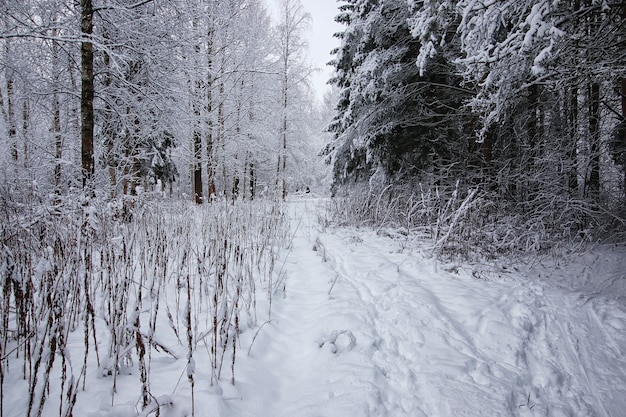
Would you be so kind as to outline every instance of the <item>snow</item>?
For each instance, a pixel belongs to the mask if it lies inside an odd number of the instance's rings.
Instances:
[[[294,219],[301,223],[287,261],[288,278],[284,300],[274,306],[272,322],[260,334],[245,367],[246,383],[239,387],[240,400],[228,402],[224,415],[311,416],[331,415],[354,416],[476,416],[480,415],[619,416],[626,407],[625,315],[626,288],[623,272],[623,247],[612,254],[596,254],[607,262],[585,262],[558,270],[563,274],[590,274],[592,270],[604,276],[586,280],[580,289],[564,287],[577,284],[563,276],[550,281],[551,267],[488,274],[490,279],[475,279],[475,268],[447,269],[418,253],[403,251],[400,243],[366,230],[340,229],[322,233],[305,209],[310,202],[295,203]]]
[[[148,415],[160,406],[161,416],[191,416],[190,375],[194,375],[194,412],[196,416],[301,416],[551,416],[583,416],[620,417],[626,408],[626,249],[622,246],[605,246],[566,258],[535,259],[533,263],[515,264],[502,259],[492,265],[446,264],[420,252],[420,243],[409,236],[395,237],[367,229],[322,227],[316,218],[324,202],[300,197],[289,203],[292,238],[281,259],[281,284],[273,299],[270,315],[268,301],[258,294],[258,324],[243,328],[239,341],[234,386],[227,371],[214,386],[200,346],[188,364],[185,344],[163,333],[159,342],[176,352],[176,356],[152,353],[150,386],[154,399],[141,415]],[[108,415],[124,417],[139,415],[141,389],[137,376],[118,376],[114,406],[111,402],[111,379],[104,376],[88,378],[86,392],[80,392],[74,415],[89,416]],[[5,384],[5,416],[24,416],[23,393],[27,383],[17,381],[14,385]],[[80,350],[82,330],[75,337],[74,349]],[[82,358],[82,350],[72,354]]]

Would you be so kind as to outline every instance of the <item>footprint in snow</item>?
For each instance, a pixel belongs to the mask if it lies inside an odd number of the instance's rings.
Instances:
[[[465,370],[470,377],[478,384],[483,385],[490,385],[493,375],[490,367],[487,363],[473,359],[469,359],[465,364]]]
[[[320,348],[324,348],[328,349],[331,353],[335,354],[339,354],[344,352],[349,351],[356,345],[356,338],[353,333],[349,330],[343,330],[339,331],[333,331],[330,336],[325,338],[321,338],[318,342]]]

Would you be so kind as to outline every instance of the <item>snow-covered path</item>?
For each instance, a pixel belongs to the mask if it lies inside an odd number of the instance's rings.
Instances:
[[[343,229],[321,232],[315,220],[315,202],[305,200],[292,203],[293,244],[285,262],[285,290],[273,303],[271,320],[256,334],[242,334],[242,346],[250,349],[250,354],[239,362],[237,386],[224,394],[224,416],[262,416],[582,416],[618,417],[626,415],[626,280],[619,266],[602,269],[603,277],[593,277],[605,287],[587,280],[578,292],[548,278],[515,271],[476,275],[466,268],[446,267],[417,253],[403,250],[399,242],[370,231]],[[573,267],[570,273],[586,273]],[[625,255],[623,249],[615,257]]]

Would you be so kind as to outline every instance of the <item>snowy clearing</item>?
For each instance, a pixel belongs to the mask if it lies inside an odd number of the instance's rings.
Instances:
[[[238,343],[233,386],[230,354],[226,351],[233,329],[227,330],[223,354],[216,356],[207,341],[211,332],[210,303],[199,294],[193,294],[194,349],[188,348],[183,334],[173,335],[174,324],[147,304],[140,314],[142,324],[150,317],[158,318],[147,355],[150,405],[143,410],[139,360],[135,357],[120,368],[114,381],[106,363],[97,367],[93,353],[88,357],[85,391],[78,394],[74,416],[219,416],[223,417],[404,416],[584,416],[619,417],[626,411],[626,247],[604,247],[566,260],[542,260],[523,268],[504,263],[489,265],[444,264],[422,253],[419,243],[394,239],[368,229],[338,228],[323,230],[316,219],[322,202],[311,199],[297,199],[287,204],[292,237],[279,257],[270,282],[260,281],[255,296],[256,312],[237,320]],[[21,380],[17,359],[4,382],[4,416],[14,417],[26,415],[28,384]],[[58,365],[53,371],[44,415],[59,415],[59,398],[65,391],[54,384],[60,373]],[[83,330],[79,328],[72,333],[64,354],[68,359],[84,357]],[[181,288],[175,288],[162,287],[165,306],[178,306],[177,318],[189,307],[172,299]],[[101,357],[107,348],[106,325],[97,316]],[[133,327],[138,313],[128,308],[127,326],[134,332],[144,332]],[[136,346],[131,344],[121,355],[130,357]],[[212,369],[211,362],[220,359],[219,371]],[[270,306],[267,288],[275,289]],[[81,385],[71,378],[66,384]],[[112,396],[113,380],[118,388]]]

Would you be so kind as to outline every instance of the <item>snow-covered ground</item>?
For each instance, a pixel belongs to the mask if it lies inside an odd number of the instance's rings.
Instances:
[[[239,417],[487,416],[618,417],[626,415],[626,248],[603,246],[584,255],[574,254],[568,259],[542,259],[522,267],[502,261],[491,265],[444,264],[424,253],[419,242],[392,238],[368,229],[323,228],[316,221],[321,202],[311,199],[297,199],[289,203],[292,240],[276,268],[277,289],[271,308],[259,288],[257,327],[241,323],[234,386],[230,381],[230,363],[218,384],[210,385],[209,348],[197,342],[194,397],[194,416]],[[152,351],[150,363],[150,392],[160,404],[160,417],[191,416],[191,388],[186,376],[188,370],[185,345],[166,331],[157,334],[173,354]],[[135,416],[139,411],[140,385],[134,368],[117,378],[117,391],[112,401],[112,377],[100,373],[91,354],[85,390],[78,397],[74,416]],[[24,416],[26,382],[17,380],[19,368],[10,374],[4,390],[4,416]],[[81,358],[82,332],[77,331],[68,353]],[[58,390],[52,381],[50,398],[58,398]],[[60,415],[52,406],[43,415]],[[154,408],[147,408],[142,415],[155,415]],[[100,335],[104,351],[106,336]]]
[[[406,245],[368,230],[340,229],[321,231],[315,220],[315,202],[299,201],[291,205],[292,228],[297,230],[286,263],[287,278],[284,298],[274,303],[271,321],[259,331],[248,356],[240,362],[238,385],[224,390],[222,416],[560,416],[587,416],[616,417],[626,415],[626,251],[624,247],[604,247],[583,257],[572,256],[568,264],[534,265],[520,271],[502,263],[499,267],[443,265],[415,250],[402,249]],[[249,348],[253,334],[242,337],[243,348]]]

